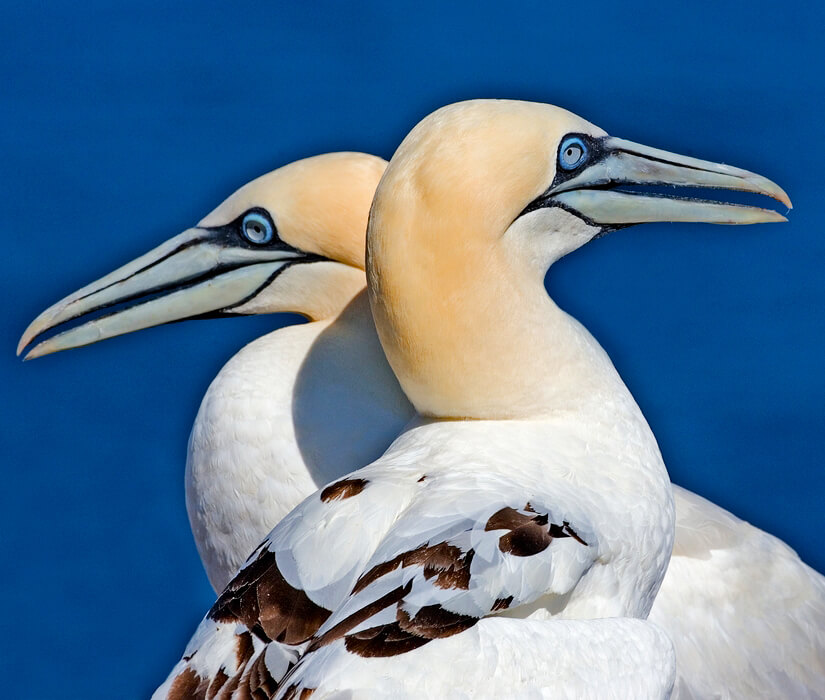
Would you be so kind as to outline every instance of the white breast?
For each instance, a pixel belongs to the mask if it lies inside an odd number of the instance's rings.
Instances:
[[[400,658],[363,658],[342,653],[333,647],[306,666],[295,680],[315,689],[311,698],[341,698],[341,688],[348,688],[348,697],[401,700],[432,698],[491,700],[510,698],[569,700],[605,700],[610,699],[659,700],[670,696],[675,669],[672,646],[666,635],[647,621],[624,618],[593,620],[554,620],[544,622],[493,617],[482,620],[474,627],[458,635],[439,640]],[[165,697],[163,687],[156,697]]]
[[[190,438],[186,472],[186,506],[197,546],[212,586],[220,592],[247,557],[277,522],[308,494],[339,476],[376,460],[413,414],[390,371],[370,324],[365,331],[361,318],[317,322],[280,329],[249,344],[227,363],[210,386],[202,402]]]

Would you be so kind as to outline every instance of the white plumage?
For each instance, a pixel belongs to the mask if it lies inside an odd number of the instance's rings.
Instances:
[[[796,553],[782,541],[738,518],[693,493],[673,485],[677,519],[674,549],[666,576],[649,619],[665,629],[674,643],[680,671],[674,698],[825,698],[825,578],[802,562]]]
[[[219,373],[204,399],[191,437],[187,468],[187,505],[198,547],[212,582],[219,591],[264,534],[307,494],[378,456],[413,414],[383,358],[363,295],[346,307],[358,284],[348,272],[343,278],[322,271],[332,262],[301,266],[303,271],[318,270],[315,280],[307,274],[297,284],[281,278],[293,310],[309,309],[322,320],[272,333],[247,346]],[[704,697],[713,692],[723,697],[825,694],[824,653],[825,586],[822,578],[779,541],[676,486],[676,543],[669,571],[650,616],[674,638],[681,670],[677,690],[685,697]],[[282,192],[271,192],[253,183],[207,218],[214,224],[231,220],[250,205],[269,206],[277,221]],[[337,182],[351,206],[367,206],[359,190],[373,187],[380,169],[375,159],[350,153],[356,171]],[[244,313],[287,309],[275,283],[247,302]],[[314,187],[313,208],[325,208]],[[366,172],[375,178],[362,184],[356,175]],[[72,346],[67,339],[44,352]],[[42,315],[31,327],[39,333],[43,328]],[[284,187],[277,181],[264,183],[272,190]],[[345,154],[335,154],[333,170]],[[229,305],[225,298],[214,309]],[[235,633],[226,638],[234,645]]]
[[[487,638],[487,626],[469,638],[488,652],[517,654],[516,645],[539,650],[527,653],[535,665],[540,657],[551,653],[554,663],[527,670],[523,682],[529,691],[549,693],[555,682],[547,676],[552,665],[564,668],[571,689],[587,684],[593,697],[606,696],[611,684],[596,686],[597,679],[581,669],[582,658],[565,645],[585,646],[586,626],[562,624],[557,637],[555,618],[645,617],[666,564],[670,518],[669,488],[654,442],[637,477],[625,478],[605,444],[600,451],[579,423],[565,417],[556,421],[425,423],[408,429],[379,461],[314,494],[286,517],[252,556],[212,609],[158,697],[173,697],[194,672],[205,686],[226,674],[225,683],[251,684],[262,672],[255,662],[264,657],[270,679],[284,676],[289,662],[304,657],[284,681],[280,692],[297,698],[303,689],[350,688],[350,678],[361,683],[364,698],[378,689],[372,681],[399,655],[430,671],[429,685],[442,689],[434,697],[457,685],[449,661],[454,649],[463,650],[462,632],[492,613],[534,619],[538,640],[520,620],[501,620],[492,630],[503,632],[503,639]],[[617,620],[600,628],[587,655],[596,659],[610,658],[622,643],[639,652],[615,661],[623,679],[615,688],[639,688],[639,697],[658,697],[673,682],[673,653],[665,636],[640,621]],[[423,679],[416,679],[403,660],[386,688],[413,693]],[[235,665],[241,638],[279,638],[290,644],[255,644],[251,657],[242,666]],[[300,610],[304,618],[323,621],[307,640],[284,611]],[[463,678],[478,676],[479,661],[470,651],[456,651],[467,667]],[[484,670],[501,688],[504,664]],[[517,524],[547,535],[540,542],[518,532]],[[599,485],[612,477],[618,488],[609,494],[599,492]],[[584,457],[592,471],[577,469]],[[570,472],[576,470],[575,486],[570,483]],[[329,676],[323,670],[331,666],[336,672]]]
[[[221,370],[204,397],[190,437],[186,474],[187,507],[198,548],[213,587],[220,592],[252,551],[277,522],[314,490],[379,457],[414,414],[385,360],[371,318],[365,293],[360,293],[337,318],[281,329],[250,343]]]
[[[560,122],[568,131],[589,131],[588,124],[539,106],[482,103],[447,108],[424,122],[404,141],[376,197],[370,234],[372,270],[370,289],[380,337],[396,374],[418,410],[441,417],[511,417],[502,421],[444,421],[408,429],[377,462],[312,496],[278,525],[217,602],[204,624],[243,620],[250,631],[263,625],[259,636],[298,646],[298,664],[283,676],[284,655],[265,650],[249,661],[265,679],[266,691],[290,698],[324,689],[375,688],[381,673],[378,666],[364,663],[355,678],[332,680],[326,671],[351,666],[351,656],[401,657],[394,667],[403,673],[422,648],[469,629],[481,618],[498,613],[544,620],[550,629],[556,616],[580,618],[647,616],[670,555],[673,518],[669,484],[655,442],[639,411],[597,344],[578,324],[516,280],[487,260],[492,292],[423,269],[415,258],[428,241],[455,232],[455,219],[431,208],[444,202],[443,182],[458,182],[444,156],[456,142],[462,155],[479,131],[502,141],[480,147],[481,179],[494,171],[490,154],[510,145],[512,132],[529,131],[532,117],[557,137]],[[583,196],[555,178],[544,196],[525,180],[502,190],[521,204],[508,212],[494,187],[483,198],[501,205],[508,225],[504,256],[543,271],[554,259],[592,239],[612,207],[628,218],[626,196]],[[501,323],[496,306],[508,292],[532,310],[510,325],[514,347],[513,358],[502,357],[502,377],[478,370],[488,366],[491,349],[503,350],[498,338],[481,336],[458,362],[464,376],[443,371],[455,364],[453,330],[435,321],[432,304],[453,312],[467,303]],[[772,220],[771,214],[701,203],[662,208],[663,213],[720,222]],[[738,187],[785,197],[771,182],[729,168],[693,161],[683,167],[740,178]],[[476,263],[500,255],[471,239],[444,256],[440,269],[458,270],[456,257]],[[662,658],[652,653],[644,677],[664,695],[671,677]],[[170,678],[170,694],[178,681],[190,683],[194,659],[210,651],[208,638]],[[291,597],[299,620],[315,619],[311,629],[294,630],[284,621],[283,601]],[[357,510],[336,518],[338,493]],[[515,363],[525,347],[537,363],[528,369]],[[479,128],[477,119],[487,106],[494,128]],[[449,677],[449,659],[433,667],[435,677]],[[651,202],[638,220],[653,220],[658,203]],[[573,152],[567,136],[561,143],[559,160]],[[533,242],[541,230],[554,232],[551,242]],[[367,527],[354,527],[365,510],[372,516]],[[214,668],[200,683],[210,683],[225,670]],[[560,191],[564,209],[545,203]],[[398,253],[412,256],[409,269],[398,263]],[[461,218],[474,210],[458,197]],[[633,155],[632,144],[615,142],[622,153]],[[656,161],[674,164],[671,154],[656,153]],[[422,248],[415,252],[406,243],[410,234]],[[421,220],[436,230],[422,236]],[[520,198],[532,190],[537,205]],[[407,214],[419,227],[399,223]],[[346,547],[348,530],[359,542]],[[255,613],[247,614],[252,587]],[[250,683],[248,670],[239,679]],[[275,610],[264,610],[275,599]]]

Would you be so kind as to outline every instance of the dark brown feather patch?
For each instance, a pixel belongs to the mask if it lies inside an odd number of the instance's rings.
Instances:
[[[209,684],[206,695],[206,700],[212,700],[217,696],[221,689],[229,679],[226,673],[221,669],[219,669]]]
[[[249,632],[244,632],[236,636],[236,659],[238,668],[242,668],[252,656],[254,652],[254,648],[252,638]]]
[[[388,657],[409,652],[426,644],[431,640],[413,635],[402,630],[398,622],[371,628],[345,637],[345,648],[352,653],[365,657]]]
[[[321,500],[325,503],[334,500],[343,500],[357,495],[361,493],[369,482],[368,480],[360,478],[351,479],[347,478],[336,482],[323,489],[320,495]]]
[[[307,653],[321,647],[331,643],[344,636],[350,630],[384,609],[399,602],[403,597],[409,593],[412,587],[412,580],[405,585],[397,587],[354,613],[332,627],[320,637],[314,640],[307,649]]]
[[[492,612],[508,609],[514,597],[512,595],[505,598],[500,598],[495,601],[491,609]]]
[[[262,651],[255,659],[252,663],[246,676],[246,681],[249,694],[251,698],[266,700],[273,697],[277,690],[278,684],[270,673],[266,665],[265,658],[265,651]]]
[[[298,694],[298,686],[294,684],[287,688],[283,696],[283,700],[308,700],[314,693],[316,689],[310,688],[303,688]]]
[[[499,548],[502,552],[516,556],[523,557],[535,555],[547,549],[554,538],[562,538],[571,537],[581,544],[587,546],[587,543],[576,534],[567,521],[563,521],[563,525],[548,524],[548,516],[544,514],[537,514],[529,502],[523,510],[536,515],[526,514],[509,507],[502,508],[491,516],[485,526],[485,531],[505,529],[510,531],[499,538]]]
[[[427,544],[399,555],[388,561],[375,566],[359,578],[353,589],[353,593],[358,593],[370,584],[400,566],[418,565],[423,567],[425,580],[436,577],[434,584],[442,589],[469,589],[470,567],[475,551],[471,549],[464,553],[459,547],[442,542],[431,546]]]
[[[266,642],[274,640],[288,644],[300,644],[310,639],[330,615],[330,611],[314,603],[303,590],[292,587],[284,578],[278,568],[274,553],[264,548],[253,562],[241,571],[230,583],[210,610],[208,617],[218,622],[240,622]]]
[[[422,607],[411,619],[404,609],[399,608],[397,614],[398,622],[403,630],[429,640],[434,639],[448,637],[463,631],[475,625],[478,621],[477,617],[450,612],[439,605],[435,604]]]
[[[297,685],[291,685],[285,691],[283,696],[284,700],[309,700],[315,691],[315,688],[303,688],[299,694]]]
[[[195,671],[190,668],[186,668],[174,680],[168,694],[168,700],[206,700],[206,696],[208,683],[199,676]]]
[[[426,644],[435,639],[448,637],[461,632],[475,625],[478,619],[474,617],[450,612],[437,605],[422,607],[412,618],[400,607],[397,611],[397,622],[378,626],[345,636],[345,647],[349,651],[363,657],[389,657],[409,652]]]

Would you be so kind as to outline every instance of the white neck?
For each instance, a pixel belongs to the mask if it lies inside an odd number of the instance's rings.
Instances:
[[[559,308],[546,293],[540,269],[527,269],[512,257],[512,245],[500,239],[487,248],[475,242],[472,235],[452,235],[461,242],[435,258],[423,255],[418,247],[394,230],[370,240],[369,277],[373,312],[382,345],[405,392],[422,416],[484,419],[529,418],[581,410],[587,406],[597,409],[607,399],[635,405],[605,352],[583,326]],[[417,239],[438,237],[440,232],[426,232]]]

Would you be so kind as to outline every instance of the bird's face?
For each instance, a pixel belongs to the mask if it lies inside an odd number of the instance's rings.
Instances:
[[[402,143],[379,190],[373,214],[379,229],[369,245],[381,245],[380,236],[409,238],[411,249],[438,251],[438,258],[450,260],[450,243],[458,255],[455,263],[466,268],[466,251],[510,247],[514,255],[527,257],[527,264],[545,271],[555,260],[604,233],[639,223],[669,221],[745,224],[786,220],[776,211],[685,197],[683,193],[655,194],[644,188],[665,186],[738,190],[768,195],[790,207],[790,201],[782,189],[764,177],[734,167],[683,156],[617,138],[572,113],[551,105],[503,100],[477,100],[444,107],[423,120]]]
[[[740,169],[673,154],[615,138],[574,114],[550,105],[512,101],[480,100],[450,105],[428,116],[411,131],[391,160],[374,198],[367,240],[367,273],[373,314],[386,355],[413,405],[426,416],[495,417],[527,402],[537,373],[521,369],[535,366],[537,356],[566,363],[545,350],[552,347],[553,331],[544,331],[549,315],[543,276],[553,262],[605,232],[644,222],[677,221],[741,224],[785,220],[775,211],[639,190],[652,186],[734,189],[764,194],[791,206],[787,196],[774,182]]]
[[[773,210],[687,197],[674,188],[709,188],[745,191],[769,196],[791,208],[790,199],[781,188],[766,178],[738,168],[679,155],[607,135],[595,128],[579,130],[573,123],[560,135],[557,122],[551,137],[553,162],[548,165],[549,181],[540,195],[530,200],[505,232],[504,240],[529,250],[539,270],[544,271],[559,258],[607,232],[646,222],[701,222],[721,224],[745,224],[785,221],[785,217]],[[673,188],[673,194],[651,193],[650,186]]]
[[[242,187],[199,223],[146,254],[58,302],[35,319],[21,338],[18,353],[44,332],[66,322],[79,319],[87,321],[40,343],[28,354],[27,359],[78,346],[136,330],[183,319],[289,311],[319,319],[335,313],[364,286],[363,247],[370,202],[386,162],[366,154],[338,153],[300,160],[261,177]],[[126,304],[123,308],[90,321],[88,316],[105,308]]]

